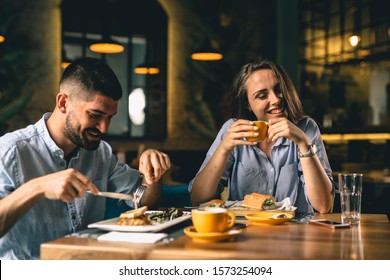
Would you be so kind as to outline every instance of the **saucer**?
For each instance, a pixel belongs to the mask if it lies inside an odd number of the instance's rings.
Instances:
[[[261,212],[249,214],[245,215],[245,218],[252,222],[253,224],[258,225],[275,225],[284,223],[291,220],[294,216],[295,215],[291,212],[274,212],[268,211],[270,212]],[[287,216],[286,217],[278,218],[271,218],[272,216],[279,215],[279,214],[283,214]]]
[[[189,227],[184,228],[184,233],[195,241],[202,242],[216,242],[220,241],[237,236],[243,232],[241,231],[243,230],[234,228],[228,231],[219,233],[198,233],[193,226],[189,226]]]

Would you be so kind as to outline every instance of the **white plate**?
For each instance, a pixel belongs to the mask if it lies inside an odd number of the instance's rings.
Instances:
[[[139,226],[128,226],[116,225],[120,217],[102,221],[88,225],[88,228],[96,228],[108,231],[134,232],[157,232],[167,228],[185,221],[191,218],[191,212],[183,212],[183,215],[170,221],[163,223],[156,223],[151,225]],[[145,213],[157,213],[163,211],[148,211]]]

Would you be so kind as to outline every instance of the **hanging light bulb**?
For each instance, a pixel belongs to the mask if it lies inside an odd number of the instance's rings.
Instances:
[[[4,36],[0,34],[0,43],[6,42],[5,41],[5,37]]]
[[[354,34],[355,35],[351,35],[348,39],[349,42],[352,47],[356,47],[359,43],[361,39],[362,38],[358,35]]]

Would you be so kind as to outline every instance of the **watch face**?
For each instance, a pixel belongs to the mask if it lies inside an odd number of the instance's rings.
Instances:
[[[300,152],[298,148],[298,150],[299,154],[298,152],[299,157],[310,157],[315,155],[317,151],[316,145],[314,144],[309,145],[310,148],[309,151],[308,151],[304,153]]]
[[[317,148],[315,144],[313,144],[311,150],[313,154],[313,155],[317,153]]]

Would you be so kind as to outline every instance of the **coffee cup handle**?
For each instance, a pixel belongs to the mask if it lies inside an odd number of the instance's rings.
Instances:
[[[230,218],[229,221],[227,225],[227,229],[231,229],[234,225],[235,221],[235,215],[231,212],[228,211],[227,214],[229,217]]]

